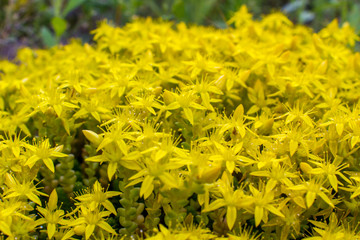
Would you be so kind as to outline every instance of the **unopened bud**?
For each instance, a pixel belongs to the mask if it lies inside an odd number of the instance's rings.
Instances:
[[[90,130],[82,130],[83,133],[88,140],[96,146],[99,146],[102,141],[102,138],[96,133]]]

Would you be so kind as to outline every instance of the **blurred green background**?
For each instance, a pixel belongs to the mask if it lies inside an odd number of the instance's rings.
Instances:
[[[356,30],[358,34],[360,30],[360,0],[0,0],[0,58],[14,58],[17,49],[22,46],[28,46],[36,48],[49,47],[59,43],[65,44],[70,38],[80,38],[84,42],[91,41],[90,31],[95,28],[97,23],[105,18],[120,26],[126,24],[135,16],[150,16],[155,18],[159,17],[176,22],[183,21],[187,23],[210,25],[220,28],[227,28],[226,21],[242,4],[246,4],[256,19],[274,11],[283,11],[293,22],[310,26],[316,31],[327,25],[333,18],[338,18],[340,25],[347,20]]]

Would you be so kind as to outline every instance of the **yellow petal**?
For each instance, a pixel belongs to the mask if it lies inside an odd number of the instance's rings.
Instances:
[[[237,215],[237,211],[235,207],[234,206],[230,206],[228,207],[227,208],[227,214],[226,216],[228,227],[230,230],[233,228]]]
[[[44,163],[50,171],[54,173],[55,170],[53,161],[51,160],[53,159],[47,158],[43,159],[43,161]]]
[[[344,126],[344,124],[343,123],[339,123],[337,124],[336,125],[336,130],[339,136],[341,136],[343,132]]]
[[[309,209],[311,207],[316,197],[316,193],[312,191],[309,191],[306,195],[306,203]]]
[[[161,159],[166,156],[167,152],[161,149],[160,149],[156,152],[155,157],[155,161],[157,162]]]
[[[58,117],[60,117],[62,112],[62,106],[59,104],[55,105],[53,107]]]
[[[303,197],[299,196],[298,196],[294,198],[293,197],[294,202],[301,207],[305,209],[306,209],[305,201],[304,201]]]
[[[149,197],[153,190],[154,189],[153,182],[154,177],[149,175],[147,175],[142,183],[140,191],[140,196],[144,196],[144,199],[148,199],[146,198]]]
[[[230,174],[232,174],[235,168],[235,162],[233,161],[226,161],[226,165],[227,169],[228,170]]]
[[[243,118],[244,112],[244,108],[242,104],[240,104],[235,110],[233,116],[234,119],[238,120],[242,120]]]
[[[292,157],[298,148],[298,142],[291,139],[290,142],[290,154]]]
[[[301,118],[306,124],[312,128],[314,127],[312,121],[310,117],[306,115],[302,115],[304,116],[301,116]]]
[[[255,209],[255,226],[257,227],[260,223],[263,217],[264,213],[264,209],[262,207],[256,206]]]
[[[351,196],[350,199],[352,199],[360,195],[360,188],[359,186]]]
[[[95,226],[94,224],[89,224],[91,225],[86,226],[85,231],[85,236],[86,240],[89,239],[93,232],[94,232]]]
[[[222,207],[225,206],[226,203],[225,202],[223,199],[218,199],[214,201],[209,204],[203,211],[204,212],[210,212]]]
[[[266,185],[266,190],[264,191],[269,192],[274,189],[277,184],[277,181],[271,178],[271,180],[270,178]]]
[[[50,211],[52,211],[56,209],[57,207],[58,197],[56,189],[54,189],[50,195],[48,204],[47,204],[49,208]]]
[[[116,235],[116,233],[112,227],[107,223],[104,221],[99,221],[101,222],[97,223],[97,227],[98,226],[104,230],[112,234]]]
[[[38,196],[33,193],[29,193],[25,194],[26,196],[27,197],[32,201],[37,204],[41,206],[41,202]]]
[[[331,185],[336,192],[338,191],[338,182],[337,178],[334,174],[330,174],[329,176],[328,174],[328,178]]]
[[[1,232],[5,233],[4,234],[9,236],[12,235],[11,229],[9,225],[5,221],[1,220],[0,221],[0,228]]]
[[[108,176],[110,182],[116,172],[117,168],[117,163],[115,162],[110,162],[107,169],[107,172]]]
[[[281,212],[280,210],[271,205],[267,205],[265,208],[274,214],[281,217],[285,218],[285,217]]]
[[[325,193],[321,192],[319,192],[318,195],[328,204],[332,207],[334,208],[335,206],[334,205]]]
[[[113,205],[109,200],[107,200],[102,203],[102,204],[105,208],[106,209],[115,215],[117,215],[117,213],[114,206]]]
[[[193,119],[193,114],[191,109],[189,108],[183,108],[184,113],[187,120],[189,120],[189,121],[191,124],[192,125],[194,124]]]
[[[351,139],[351,147],[354,148],[354,147],[359,141],[359,136],[353,136]]]
[[[289,114],[286,119],[285,124],[288,124],[293,121],[296,117],[296,115],[290,114]]]
[[[99,122],[101,122],[101,120],[100,116],[98,112],[93,111],[92,113],[91,111],[91,115]]]
[[[56,225],[53,223],[48,223],[47,228],[48,236],[50,240],[53,236],[56,230]]]

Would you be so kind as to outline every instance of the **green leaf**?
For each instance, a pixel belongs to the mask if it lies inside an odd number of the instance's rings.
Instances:
[[[184,1],[178,0],[176,0],[172,7],[172,11],[175,16],[179,19],[184,20],[184,19],[186,16],[185,12],[185,8]]]
[[[213,8],[217,1],[215,0],[193,0],[183,1],[177,0],[173,5],[172,10],[173,14],[180,20],[183,21],[188,22],[199,23],[198,24],[203,22]]]
[[[70,12],[81,5],[86,1],[84,0],[69,0],[64,9],[62,13],[63,18],[64,17],[68,15],[69,13]]]
[[[57,42],[54,36],[47,27],[42,27],[40,31],[40,35],[43,42],[46,47],[51,47],[57,44]]]
[[[192,4],[191,5],[189,11],[193,13],[193,19],[192,19],[194,22],[199,24],[203,22],[204,20],[208,15],[216,3],[218,1],[214,0],[198,0],[194,1],[191,1]]]
[[[67,21],[60,17],[53,17],[51,21],[51,24],[54,30],[57,37],[60,37],[65,31],[67,27]]]
[[[63,0],[54,0],[53,2],[54,16],[59,17],[61,12],[61,8],[62,6]]]
[[[358,14],[360,10],[360,5],[358,2],[357,4],[353,4],[347,20],[349,21],[350,25],[356,29],[356,32],[360,31],[360,15]]]

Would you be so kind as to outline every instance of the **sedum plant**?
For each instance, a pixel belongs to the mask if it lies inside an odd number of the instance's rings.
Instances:
[[[66,45],[45,50],[21,49],[15,62],[1,61],[0,68],[0,173],[0,232],[3,239],[169,239],[307,239],[358,239],[360,180],[359,156],[360,140],[360,110],[359,106],[360,54],[353,49],[358,37],[347,23],[340,26],[336,20],[316,34],[306,26],[294,25],[282,14],[276,13],[266,16],[260,21],[254,21],[244,5],[228,22],[229,28],[220,29],[149,19],[136,19],[121,29],[103,21],[94,32],[94,44],[81,44],[77,39]]]

